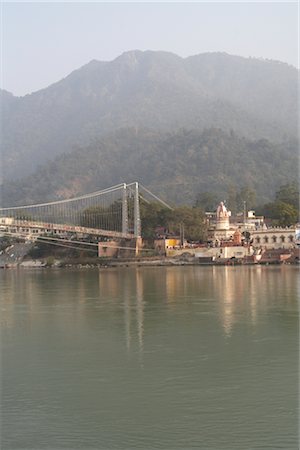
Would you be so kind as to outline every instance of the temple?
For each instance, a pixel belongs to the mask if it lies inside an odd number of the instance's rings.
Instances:
[[[230,221],[231,211],[228,211],[224,203],[225,202],[220,202],[220,203],[217,208],[216,215],[216,223],[214,231],[214,239],[219,240],[226,240],[232,238],[234,233],[235,229],[230,227]]]

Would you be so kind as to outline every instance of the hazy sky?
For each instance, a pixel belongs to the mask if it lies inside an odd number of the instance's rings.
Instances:
[[[2,4],[2,54],[1,87],[18,95],[23,95],[47,86],[69,74],[73,70],[94,59],[110,61],[125,51],[134,49],[171,51],[183,57],[206,52],[220,51],[243,56],[252,56],[280,60],[298,66],[298,44],[298,7],[296,2],[266,3],[233,2],[207,3],[64,3],[43,3],[7,2]]]

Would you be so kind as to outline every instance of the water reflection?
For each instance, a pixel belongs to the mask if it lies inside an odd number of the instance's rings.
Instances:
[[[144,279],[140,270],[133,271],[121,270],[108,270],[99,271],[98,280],[99,278],[99,301],[109,310],[114,304],[116,308],[122,305],[124,326],[125,341],[127,352],[132,348],[133,339],[137,338],[139,350],[142,354],[143,349],[144,329]]]
[[[127,351],[130,351],[131,343],[131,307],[130,302],[129,291],[125,289],[124,292],[124,315],[125,329],[126,345]]]
[[[102,319],[120,324],[119,312],[122,304],[122,320],[126,347],[128,351],[132,348],[132,342],[136,341],[140,353],[143,353],[148,313],[155,304],[165,305],[165,311],[170,317],[175,314],[201,314],[217,311],[217,317],[225,335],[230,338],[236,325],[247,318],[255,329],[260,312],[276,307],[282,301],[293,308],[297,301],[297,290],[296,285],[297,267],[278,266],[272,267],[255,266],[257,267],[173,267],[122,269],[111,269],[96,271],[1,271],[2,283],[1,287],[2,307],[1,313],[2,326],[7,328],[17,326],[21,310],[26,311],[22,318],[29,326],[33,325],[36,314],[42,307],[52,315],[52,319],[60,323],[61,328],[72,333],[74,323],[61,314],[64,307],[69,308],[73,318],[77,322],[88,320],[90,324],[97,326],[95,308],[100,308]]]
[[[144,292],[143,275],[141,271],[142,270],[138,268],[136,271],[136,306],[137,328],[138,333],[139,349],[141,355],[143,351],[144,328]]]
[[[2,349],[2,402],[4,411],[2,440],[4,448],[48,448],[50,442],[53,448],[84,448],[170,448],[174,449],[199,448],[199,436],[208,448],[249,449],[254,441],[259,448],[296,448],[297,426],[298,340],[297,287],[298,269],[294,267],[158,267],[154,268],[85,270],[0,271]]]

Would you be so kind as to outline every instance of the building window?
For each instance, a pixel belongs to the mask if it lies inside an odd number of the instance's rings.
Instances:
[[[277,241],[277,237],[275,236],[272,237],[273,243],[276,243]]]
[[[282,243],[286,242],[285,241],[285,237],[283,236],[280,237]]]
[[[269,239],[268,236],[265,236],[264,239],[265,243],[268,243]]]
[[[293,242],[294,238],[291,234],[289,237],[289,241],[292,242]]]
[[[256,241],[259,245],[260,241],[260,237],[256,237]]]

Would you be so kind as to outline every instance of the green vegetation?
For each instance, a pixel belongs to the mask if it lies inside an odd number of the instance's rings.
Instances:
[[[149,204],[145,202],[141,201],[140,209],[142,236],[145,239],[151,241],[154,239],[156,233],[156,229],[161,228],[167,231],[168,225],[168,220],[170,216],[173,212],[157,203],[153,202]]]
[[[299,192],[298,187],[296,183],[289,183],[281,186],[278,192],[276,192],[275,199],[274,201],[266,204],[258,210],[262,214],[266,217],[271,219],[274,226],[288,226],[295,225],[299,220]]]
[[[280,187],[279,191],[277,193],[276,191],[276,196],[275,200],[278,202],[282,202],[290,205],[299,210],[299,191],[298,184],[296,183],[289,183]]]
[[[156,203],[150,203],[150,205],[142,202],[141,211],[142,233],[143,239],[153,240],[158,232],[157,230],[161,229],[170,234],[178,236],[184,233],[185,239],[193,241],[204,241],[206,237],[206,224],[204,212],[203,210],[197,207],[182,206],[171,210],[162,207]]]
[[[202,132],[198,130],[182,130],[166,133],[141,129],[122,129],[104,138],[96,140],[87,147],[59,157],[39,170],[35,174],[20,182],[13,182],[5,184],[2,191],[3,202],[7,205],[55,200],[89,192],[114,185],[119,182],[139,181],[160,197],[175,205],[186,204],[191,205],[195,204],[205,209],[211,209],[215,202],[225,199],[232,212],[240,208],[246,200],[248,210],[255,204],[262,204],[272,200],[271,193],[279,186],[298,179],[298,150],[297,141],[290,140],[282,144],[275,144],[265,139],[256,141],[248,140],[235,134],[225,132],[219,129],[213,128]],[[199,193],[213,193],[213,198],[199,197]]]

